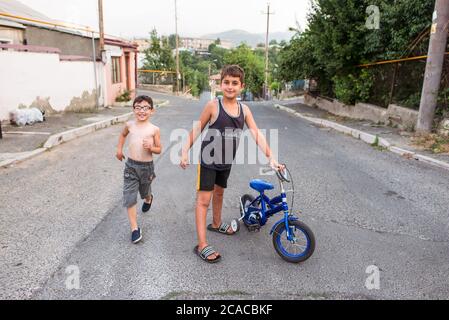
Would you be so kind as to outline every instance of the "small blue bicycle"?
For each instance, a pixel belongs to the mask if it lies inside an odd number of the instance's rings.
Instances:
[[[240,221],[243,221],[250,232],[259,231],[267,222],[270,217],[280,212],[284,212],[284,217],[274,225],[270,233],[273,238],[273,244],[277,253],[286,261],[294,263],[299,263],[304,261],[311,257],[315,249],[315,238],[311,229],[290,212],[287,201],[287,196],[284,187],[284,183],[291,183],[288,177],[289,171],[285,166],[285,169],[280,171],[269,168],[262,168],[263,173],[275,172],[279,180],[281,192],[279,196],[271,199],[265,195],[265,191],[274,189],[274,186],[266,181],[257,179],[250,182],[250,187],[259,192],[259,196],[255,198],[247,193],[240,198],[240,219],[231,220],[231,228],[237,233],[240,228]],[[294,189],[293,194],[292,203],[294,198]]]

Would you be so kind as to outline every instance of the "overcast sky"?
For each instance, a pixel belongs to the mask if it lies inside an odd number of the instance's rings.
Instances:
[[[235,29],[241,29],[253,33],[264,33],[266,29],[266,17],[262,13],[267,11],[267,0],[178,0],[178,31],[181,36],[199,36],[210,33],[215,33]],[[103,0],[105,20],[105,33],[122,37],[145,36],[154,28],[158,29],[159,34],[167,35],[175,32],[174,11],[174,0]],[[53,19],[93,27],[98,31],[97,0],[18,0]],[[289,27],[294,27],[296,19],[304,28],[310,0],[270,0],[271,10],[275,12],[270,21],[270,31],[287,31]]]

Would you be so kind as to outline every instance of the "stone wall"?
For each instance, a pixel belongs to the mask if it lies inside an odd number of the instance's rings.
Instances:
[[[366,103],[358,103],[354,106],[350,105],[346,105],[336,100],[332,100],[320,97],[315,97],[306,94],[304,100],[307,105],[313,106],[323,110],[325,110],[332,114],[353,119],[364,120],[368,120],[380,124],[387,124],[396,126],[402,129],[412,131],[415,129],[418,118],[418,111],[417,111],[392,104],[387,109]]]

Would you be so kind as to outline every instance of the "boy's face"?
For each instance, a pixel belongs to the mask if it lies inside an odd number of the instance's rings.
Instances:
[[[141,101],[143,102],[136,103],[134,106],[134,113],[137,120],[143,122],[148,120],[153,113],[154,109],[147,101]]]
[[[239,77],[225,76],[222,82],[221,83],[221,89],[222,91],[224,96],[228,99],[236,99],[240,94],[244,87],[244,85],[241,81]]]

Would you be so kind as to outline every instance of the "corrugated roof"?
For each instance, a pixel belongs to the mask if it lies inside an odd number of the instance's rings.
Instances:
[[[12,17],[1,17],[0,24],[3,21],[10,21],[19,22],[24,25],[28,25],[35,26],[48,29],[55,30],[66,33],[83,36],[83,34],[68,27],[55,26],[46,24],[45,23],[53,24],[60,24],[60,22],[56,20],[52,19],[37,11],[27,6],[16,0],[0,0],[0,12],[7,13],[7,14],[40,21],[44,23],[40,23],[36,21],[29,21],[20,19],[16,19]]]
[[[0,19],[0,25],[5,26],[16,28],[22,29],[26,29],[27,28],[23,25],[19,23],[13,21],[3,20],[5,19]]]
[[[61,22],[54,20],[16,0],[0,0],[0,12],[6,13],[12,15],[18,16],[30,19],[39,20],[47,23],[51,23],[61,24]],[[74,30],[69,27],[65,28],[60,26],[51,26],[37,22],[34,22],[6,17],[1,17],[0,21],[0,25],[4,25],[3,22],[8,23],[18,23],[16,24],[22,26],[30,25],[48,29],[55,30],[62,32],[76,35],[84,37],[92,37],[90,33],[91,32],[87,32]],[[118,38],[114,39],[116,37],[107,35],[107,40],[118,42],[114,45],[124,46],[137,47],[130,41]],[[93,38],[98,39],[99,35],[95,34]]]
[[[14,15],[21,16],[34,19],[41,20],[48,22],[54,22],[53,20],[41,13],[25,5],[18,1],[14,0],[0,0],[0,11],[8,13]]]

